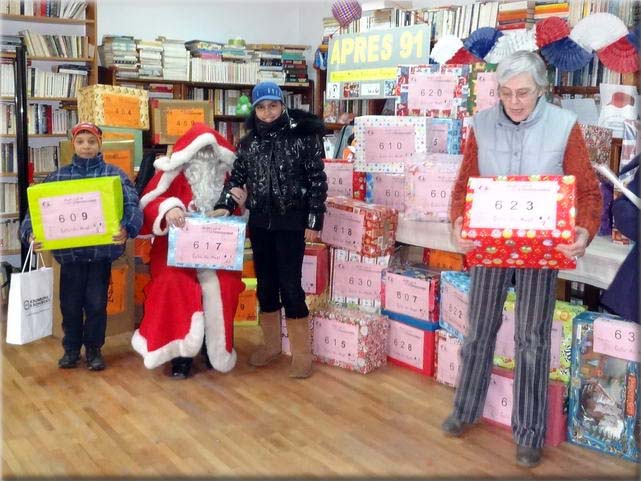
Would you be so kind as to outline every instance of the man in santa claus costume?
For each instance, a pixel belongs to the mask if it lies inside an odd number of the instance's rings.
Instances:
[[[233,319],[240,294],[244,288],[239,272],[219,270],[182,268],[167,266],[168,236],[169,225],[184,228],[186,216],[190,213],[211,214],[223,188],[225,177],[235,158],[234,148],[226,139],[206,124],[196,123],[175,143],[172,155],[155,159],[156,173],[142,193],[140,202],[144,215],[144,222],[140,235],[154,236],[150,257],[151,281],[145,288],[144,316],[132,339],[133,348],[144,357],[144,366],[151,369],[172,360],[171,377],[185,379],[189,374],[193,357],[199,353],[204,342],[211,366],[218,371],[227,372],[234,367],[237,357],[233,345]],[[243,192],[238,190],[233,194],[241,205],[244,201]]]

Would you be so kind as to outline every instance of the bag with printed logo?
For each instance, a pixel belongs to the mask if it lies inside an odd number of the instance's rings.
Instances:
[[[41,254],[36,255],[36,265],[34,270],[32,261],[33,247],[33,242],[30,246],[26,260],[20,273],[12,273],[9,294],[6,343],[21,345],[52,335],[53,269],[45,266]]]

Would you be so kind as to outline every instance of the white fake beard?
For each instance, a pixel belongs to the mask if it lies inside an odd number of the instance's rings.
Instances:
[[[191,187],[193,196],[189,209],[201,212],[205,212],[213,210],[215,205],[218,200],[223,188],[225,175],[224,165],[217,161],[214,151],[210,148],[200,150],[189,163],[185,170],[185,175]]]

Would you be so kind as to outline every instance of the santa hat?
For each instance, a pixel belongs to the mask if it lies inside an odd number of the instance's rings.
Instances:
[[[163,156],[155,160],[154,167],[159,170],[166,171],[175,169],[183,165],[194,157],[197,152],[207,146],[211,146],[216,154],[217,160],[231,167],[235,159],[235,149],[222,135],[205,123],[194,123],[191,128],[176,141],[171,156]]]

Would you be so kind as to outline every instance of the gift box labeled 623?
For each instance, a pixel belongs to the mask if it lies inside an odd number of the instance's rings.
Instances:
[[[572,269],[576,267],[575,260],[568,258],[555,248],[558,244],[575,242],[575,176],[541,175],[528,176],[470,177],[467,189],[465,210],[461,237],[475,241],[476,248],[466,254],[468,265],[479,265],[489,267]]]

